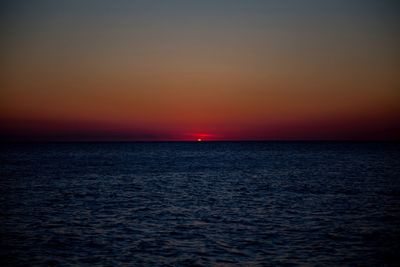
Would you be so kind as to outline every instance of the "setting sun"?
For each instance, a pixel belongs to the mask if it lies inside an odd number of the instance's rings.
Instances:
[[[203,140],[200,138],[198,138],[197,141],[200,142]]]

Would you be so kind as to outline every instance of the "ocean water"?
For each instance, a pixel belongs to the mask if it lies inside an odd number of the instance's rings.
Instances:
[[[400,266],[400,143],[303,142],[175,142],[155,143],[70,143],[36,144],[2,144],[0,155],[0,266],[290,266],[294,265],[329,266]]]

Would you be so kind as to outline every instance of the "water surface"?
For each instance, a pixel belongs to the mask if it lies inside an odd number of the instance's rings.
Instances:
[[[396,143],[304,142],[233,142],[167,143],[92,143],[14,144],[2,145],[0,156],[0,223],[0,255],[3,266],[274,266],[303,264],[325,266],[352,265],[376,266],[381,265],[394,266],[399,262],[400,218],[400,145]]]

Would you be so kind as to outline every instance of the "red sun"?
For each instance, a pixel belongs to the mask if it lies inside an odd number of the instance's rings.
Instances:
[[[193,138],[198,142],[202,142],[206,141],[215,140],[215,135],[206,133],[195,133],[197,134],[193,134]]]

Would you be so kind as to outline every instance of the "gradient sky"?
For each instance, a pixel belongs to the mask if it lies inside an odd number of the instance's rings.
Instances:
[[[23,1],[1,1],[0,118],[0,137],[5,140],[109,141],[150,140],[193,140],[200,138],[207,140],[370,140],[385,140],[400,139],[400,40],[399,29],[400,5],[395,1],[375,0],[307,0],[163,0],[121,1],[113,0]]]

